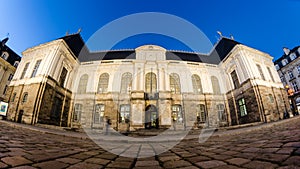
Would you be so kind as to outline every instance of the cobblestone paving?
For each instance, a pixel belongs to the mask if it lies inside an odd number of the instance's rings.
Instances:
[[[271,127],[236,133],[232,131],[228,134],[214,136],[209,138],[206,142],[200,144],[197,138],[184,140],[170,150],[157,156],[146,158],[128,158],[120,156],[107,152],[88,139],[82,139],[52,134],[48,134],[37,131],[27,130],[21,127],[14,127],[5,123],[0,123],[0,168],[30,169],[35,168],[51,168],[55,169],[66,168],[74,169],[95,168],[153,168],[180,168],[191,169],[195,168],[234,169],[238,168],[261,169],[267,169],[280,168],[278,169],[300,168],[300,118],[298,117],[279,123],[275,123]]]

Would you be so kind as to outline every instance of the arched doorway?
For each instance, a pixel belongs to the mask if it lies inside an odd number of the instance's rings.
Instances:
[[[150,105],[146,107],[145,112],[145,127],[146,129],[157,128],[159,127],[159,115],[157,109],[154,105]]]

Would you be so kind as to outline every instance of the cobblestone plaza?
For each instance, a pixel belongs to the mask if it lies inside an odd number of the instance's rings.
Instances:
[[[295,168],[300,168],[300,128],[299,130],[300,117],[297,116],[292,118],[271,123],[266,123],[248,127],[227,130],[223,129],[215,132],[208,140],[203,143],[199,143],[199,134],[193,130],[188,136],[178,144],[167,152],[147,158],[128,158],[113,154],[104,150],[89,139],[85,133],[57,130],[4,121],[0,121],[1,130],[0,147],[0,158],[1,156],[0,168],[22,168],[26,169],[37,168],[125,168],[215,168],[225,169],[246,168],[252,169],[267,168],[278,168],[282,169]],[[129,151],[138,153],[152,149],[144,145],[133,150],[131,146],[123,152]]]

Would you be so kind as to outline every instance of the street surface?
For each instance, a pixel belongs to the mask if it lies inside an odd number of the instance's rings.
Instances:
[[[0,121],[0,168],[11,168],[26,169],[39,168],[52,169],[68,168],[72,169],[115,168],[149,168],[153,169],[158,168],[184,168],[188,169],[199,168],[230,169],[244,168],[253,169],[271,169],[275,168],[284,169],[293,169],[300,168],[300,116],[269,124],[224,131],[218,131],[204,143],[199,143],[198,135],[188,135],[184,140],[168,151],[156,156],[145,158],[131,158],[119,156],[106,151],[100,147],[91,140],[83,133],[66,132],[59,130],[50,130],[22,124],[17,124],[12,122]],[[136,151],[143,151],[140,146]]]

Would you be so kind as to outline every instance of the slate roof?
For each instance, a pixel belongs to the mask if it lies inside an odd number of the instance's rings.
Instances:
[[[8,52],[9,56],[7,59],[7,63],[8,62],[13,66],[15,62],[15,61],[19,61],[19,62],[21,61],[21,57],[17,54],[10,48],[6,45],[5,44],[0,54],[2,54],[2,51],[4,51]]]
[[[60,38],[58,39],[63,39],[68,45],[77,58],[82,62],[92,61],[97,60],[104,60],[125,59],[136,59],[135,49],[129,50],[113,50],[109,51],[91,52],[89,51],[79,33],[77,33]],[[229,52],[233,49],[235,45],[240,44],[240,43],[228,38],[223,37],[217,42],[209,54],[204,54],[189,52],[174,51],[168,50],[166,53],[166,60],[179,60],[183,61],[202,62],[206,63],[217,64],[226,57]],[[82,52],[80,52],[82,48]]]
[[[287,66],[291,61],[292,63],[291,57],[290,59],[290,54],[294,53],[296,54],[296,58],[298,58],[300,56],[300,52],[299,54],[298,49],[300,46],[297,46],[290,50],[291,51],[287,54],[289,55],[287,55],[284,53],[281,57],[274,61],[274,65],[276,65],[276,63],[279,67],[280,68],[284,67],[282,64],[282,60],[285,59],[289,62],[288,63]]]

